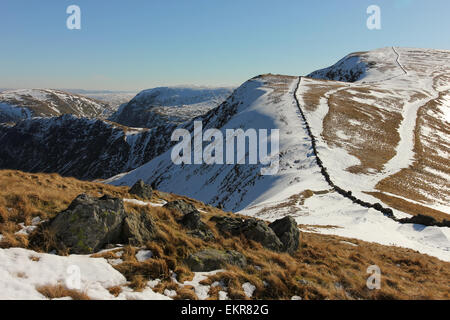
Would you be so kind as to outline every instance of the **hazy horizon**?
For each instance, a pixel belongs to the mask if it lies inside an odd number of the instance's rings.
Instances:
[[[135,0],[132,4],[121,1],[56,0],[41,2],[31,2],[23,0],[3,0],[0,4],[0,35],[7,49],[0,52],[1,69],[0,88],[64,88],[90,90],[130,91],[134,92],[161,86],[195,85],[217,87],[235,87],[257,75],[267,73],[294,75],[305,75],[315,70],[331,65],[351,52],[363,51],[392,46],[420,48],[450,49],[450,39],[441,35],[450,28],[450,20],[445,17],[450,10],[450,2],[443,0],[430,2],[410,0],[380,1],[353,0],[344,2],[335,0],[317,3],[307,1],[287,0],[276,3],[266,0],[238,2],[232,1],[175,1],[171,2]],[[381,30],[370,30],[366,27],[367,9],[373,3],[381,8]],[[74,3],[81,8],[81,30],[69,30],[65,24],[69,15],[65,10]]]

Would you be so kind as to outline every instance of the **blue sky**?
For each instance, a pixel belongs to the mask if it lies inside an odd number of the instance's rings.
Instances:
[[[412,47],[450,49],[450,0],[327,0],[315,1],[307,0],[133,0],[129,1],[105,0],[44,0],[40,1],[18,0],[0,0],[0,88],[29,88],[34,87],[133,90],[138,90],[164,85],[194,84],[199,85],[238,85],[257,74],[270,73],[301,75],[332,64],[350,52],[368,50],[392,45]],[[366,9],[371,3],[381,7],[382,29],[369,31],[366,26]],[[66,25],[66,7],[76,3],[81,9],[81,30],[67,30]]]

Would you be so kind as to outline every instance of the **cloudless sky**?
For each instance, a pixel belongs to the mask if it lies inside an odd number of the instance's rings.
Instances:
[[[110,0],[0,0],[0,88],[64,88],[138,90],[164,85],[190,84],[216,86],[221,85],[238,85],[257,74],[270,73],[305,75],[315,70],[332,64],[349,53],[391,46],[450,49],[450,0],[444,0],[304,0],[130,0],[126,1]],[[382,30],[367,30],[367,7],[373,4],[381,7]],[[74,3],[81,8],[81,30],[68,30],[66,8]]]

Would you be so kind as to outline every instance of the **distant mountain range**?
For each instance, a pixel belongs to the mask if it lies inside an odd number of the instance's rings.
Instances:
[[[181,123],[192,119],[205,113],[221,104],[233,92],[233,88],[216,88],[194,87],[160,87],[142,91],[136,95],[132,100],[122,106],[108,119],[126,126],[151,128],[159,125],[164,122],[171,123]]]
[[[96,100],[79,95],[69,93],[62,91],[50,89],[20,89],[16,90],[7,90],[0,93],[0,122],[15,122],[24,119],[29,119],[35,117],[48,117],[59,116],[65,114],[72,114],[79,117],[85,117],[89,118],[98,117],[105,117],[113,111],[109,105]]]

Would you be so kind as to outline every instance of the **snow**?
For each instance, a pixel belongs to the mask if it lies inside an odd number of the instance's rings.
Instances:
[[[140,262],[142,262],[147,260],[151,258],[152,258],[153,254],[150,250],[139,250],[136,254],[136,259]]]
[[[91,299],[166,299],[163,295],[158,294],[154,292],[149,288],[142,292],[136,293],[132,292],[131,289],[124,287],[127,283],[125,277],[116,270],[103,258],[93,258],[81,255],[59,256],[50,254],[38,253],[30,250],[19,248],[13,248],[9,249],[0,249],[0,299],[28,300],[43,299],[47,299],[37,291],[36,287],[47,285],[56,285],[60,284],[64,285],[69,278],[69,267],[76,266],[80,269],[81,283],[80,291],[86,293]],[[114,286],[123,286],[123,292],[116,298],[109,293],[107,289]],[[30,257],[34,257],[33,261]]]
[[[228,293],[224,291],[219,291],[218,296],[220,301],[221,300],[229,300]]]
[[[175,297],[177,294],[178,293],[174,290],[165,289],[164,291],[164,295],[170,297]]]
[[[207,285],[203,285],[199,283],[208,278],[208,277],[224,271],[223,269],[216,270],[208,272],[196,272],[195,271],[193,280],[189,281],[186,281],[182,283],[178,282],[174,273],[172,276],[172,280],[180,286],[190,286],[194,287],[195,294],[196,294],[199,299],[200,300],[204,300],[210,297],[209,296],[208,294],[211,287],[211,286]]]
[[[60,108],[64,108],[65,113],[69,107],[71,113],[77,116],[84,117],[100,116],[110,107],[89,98],[53,89],[19,89],[5,91],[0,93],[0,119],[2,114],[10,117],[12,121],[16,121],[30,118],[44,116],[42,117],[58,116],[64,113]]]
[[[207,102],[210,103],[214,103],[217,107],[216,101],[222,100],[232,92],[233,88],[212,88],[197,86],[180,86],[176,87],[159,87],[145,90],[137,94],[136,97],[131,100],[131,102],[138,101],[140,103],[144,103],[148,105],[159,106],[174,106],[193,105]]]
[[[159,207],[163,206],[167,203],[166,201],[160,202],[162,203],[147,202],[135,199],[126,199],[126,198],[122,200],[125,202],[126,202],[141,206],[146,206]]]
[[[5,115],[12,120],[14,120],[31,117],[31,113],[29,109],[20,107],[13,105],[1,102],[0,103],[0,114],[4,114]]]
[[[21,228],[22,229],[18,231],[14,234],[19,235],[28,235],[32,233],[37,227],[38,226],[25,226],[24,223],[19,223],[19,225]]]
[[[448,228],[439,228],[425,231],[418,228],[405,229],[403,225],[384,216],[378,211],[361,207],[331,190],[321,174],[313,156],[311,142],[293,97],[295,93],[300,103],[304,104],[303,96],[311,85],[324,86],[324,81],[302,78],[299,89],[295,92],[298,78],[282,79],[275,76],[266,76],[248,81],[236,90],[228,102],[235,102],[239,104],[235,113],[229,119],[219,107],[215,117],[209,118],[203,129],[217,127],[223,132],[228,128],[280,129],[280,168],[275,176],[262,176],[258,174],[260,166],[240,165],[236,174],[233,165],[191,165],[177,166],[172,163],[169,150],[135,170],[110,178],[107,182],[116,185],[132,185],[140,178],[149,183],[158,178],[160,190],[188,196],[212,205],[223,204],[225,209],[271,221],[287,215],[293,216],[299,224],[328,226],[332,225],[337,228],[317,228],[315,232],[335,235],[388,245],[410,248],[450,262],[450,250]],[[332,89],[322,96],[316,110],[304,113],[316,138],[318,153],[336,185],[351,191],[360,199],[373,203],[381,201],[364,192],[374,190],[378,182],[411,164],[413,143],[412,134],[420,106],[437,97],[437,90],[445,90],[445,86],[433,88],[429,73],[422,75],[417,71],[404,68],[409,53],[408,49],[386,48],[365,55],[366,61],[376,61],[379,66],[368,70],[360,80],[354,83],[334,82]],[[369,81],[371,90],[363,96],[372,95],[366,99],[359,98],[361,103],[367,103],[373,107],[398,113],[402,118],[399,129],[400,140],[395,150],[396,154],[380,172],[373,170],[366,174],[352,174],[346,168],[360,164],[359,159],[349,154],[344,148],[331,147],[322,140],[323,120],[328,112],[328,96],[343,90],[351,90],[357,93],[359,88],[365,88]],[[272,84],[277,84],[287,80],[286,92],[274,100]],[[292,197],[298,197],[305,189],[317,192],[309,199],[291,201]],[[444,212],[450,212],[450,207],[436,203],[424,204],[431,208],[440,208]],[[394,215],[399,218],[409,217],[406,213],[394,209]],[[414,93],[422,93],[426,98],[413,99]],[[429,66],[431,72],[440,65]],[[442,117],[447,113],[448,108],[443,108]],[[399,105],[391,103],[395,100],[401,101]],[[341,139],[348,137],[341,132]]]
[[[252,297],[255,290],[256,290],[256,286],[255,286],[248,282],[247,282],[243,284],[242,283],[242,287],[246,296],[249,298],[251,298]]]

